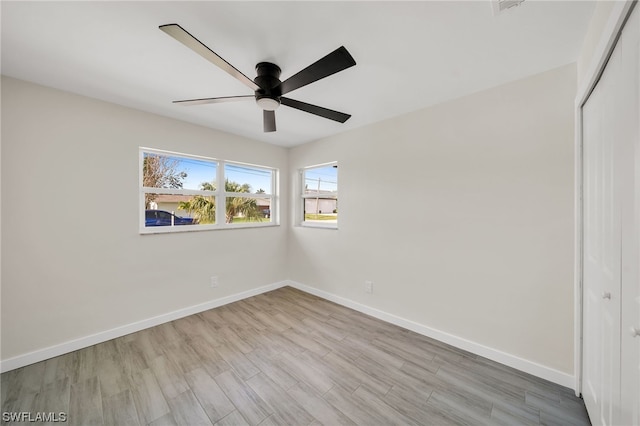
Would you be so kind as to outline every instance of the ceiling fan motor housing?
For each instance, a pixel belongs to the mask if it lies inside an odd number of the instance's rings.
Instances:
[[[253,81],[225,60],[179,25],[175,23],[158,26],[161,30],[218,67],[254,91],[254,98],[258,107],[263,110],[263,127],[265,132],[276,132],[275,111],[281,104],[298,110],[341,123],[345,122],[351,115],[286,97],[283,95],[356,65],[355,61],[343,45],[297,73],[287,78],[284,82],[280,82],[281,68],[275,64],[268,62],[261,62],[256,65],[257,76]],[[245,100],[251,99],[252,95],[243,95],[194,99],[173,102],[182,105],[195,105]]]
[[[261,88],[255,91],[255,97],[258,104],[262,106],[265,101],[260,102],[261,99],[268,99],[277,102],[278,107],[280,103],[281,89],[281,82],[279,79],[281,72],[281,68],[272,63],[266,62],[259,62],[256,66],[257,77],[253,81]]]

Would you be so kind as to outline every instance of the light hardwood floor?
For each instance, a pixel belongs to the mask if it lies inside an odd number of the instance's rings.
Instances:
[[[583,425],[589,422],[582,400],[574,396],[573,391],[291,288],[286,287],[2,374],[2,412],[65,412],[69,425],[321,425],[437,425],[441,424],[552,425]]]

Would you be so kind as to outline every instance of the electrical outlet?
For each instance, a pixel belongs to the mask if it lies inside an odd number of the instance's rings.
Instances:
[[[367,293],[372,293],[373,291],[373,283],[374,282],[366,280],[364,284],[364,291]]]
[[[216,276],[211,276],[210,281],[210,286],[211,288],[215,288],[219,286],[218,277]]]

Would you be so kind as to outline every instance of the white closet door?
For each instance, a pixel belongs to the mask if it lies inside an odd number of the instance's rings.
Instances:
[[[583,396],[593,424],[611,425],[619,423],[620,392],[620,316],[621,282],[620,258],[621,254],[620,189],[615,174],[620,162],[617,132],[616,97],[619,90],[620,52],[617,46],[599,82],[583,108],[584,131],[583,136],[584,246],[583,263],[584,267],[583,332]]]
[[[621,94],[622,118],[620,127],[624,138],[630,142],[624,145],[622,156],[625,162],[620,171],[623,183],[622,216],[622,294],[621,347],[621,382],[622,412],[621,425],[640,425],[640,242],[640,68],[640,7],[636,6],[620,37],[622,70],[621,81],[625,82],[625,90]]]
[[[583,108],[583,207],[584,211],[583,292],[583,395],[592,423],[608,425],[640,425],[640,99],[640,7],[636,6],[625,26],[602,76]]]

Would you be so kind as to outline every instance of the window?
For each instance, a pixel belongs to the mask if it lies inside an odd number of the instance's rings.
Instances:
[[[336,162],[306,168],[301,171],[302,181],[302,216],[301,225],[306,226],[337,228],[338,218],[338,166]]]
[[[277,170],[272,168],[143,148],[140,148],[140,233],[153,233],[277,225],[277,207],[276,188]],[[226,206],[218,210],[216,206]]]

